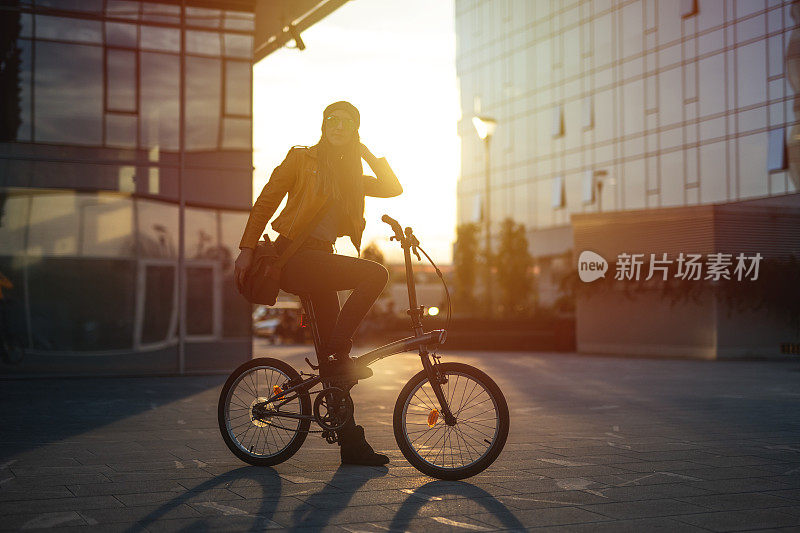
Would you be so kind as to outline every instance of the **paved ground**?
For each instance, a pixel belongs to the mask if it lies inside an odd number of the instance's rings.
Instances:
[[[236,460],[223,444],[216,425],[216,401],[225,376],[151,378],[0,381],[0,529],[36,529],[124,531],[182,531],[275,529],[350,531],[487,531],[496,529],[562,531],[714,531],[800,530],[800,362],[716,362],[590,357],[559,354],[491,353],[450,354],[445,360],[457,359],[483,368],[501,384],[511,408],[511,431],[506,448],[491,469],[463,482],[440,482],[417,473],[396,449],[391,429],[392,409],[399,390],[420,365],[415,355],[398,356],[375,364],[376,375],[354,389],[357,420],[365,425],[370,442],[393,459],[388,469],[339,466],[338,448],[313,435],[292,459],[274,468],[254,468]],[[280,349],[281,357],[298,366],[305,350]],[[259,344],[260,355],[271,350]]]

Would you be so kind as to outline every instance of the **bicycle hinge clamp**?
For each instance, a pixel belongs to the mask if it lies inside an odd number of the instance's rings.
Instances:
[[[425,305],[420,305],[413,309],[409,309],[405,312],[411,316],[412,322],[412,327],[417,328],[417,327],[422,328],[421,318],[424,314]]]

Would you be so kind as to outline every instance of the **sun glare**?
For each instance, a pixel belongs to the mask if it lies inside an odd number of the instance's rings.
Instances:
[[[389,263],[402,263],[402,251],[396,242],[389,242],[390,229],[379,218],[387,213],[404,226],[411,226],[426,252],[439,264],[452,263],[451,249],[455,234],[456,185],[460,158],[457,131],[459,108],[455,68],[455,45],[452,2],[429,2],[421,0],[402,2],[377,1],[348,3],[303,33],[305,51],[287,48],[271,54],[254,67],[254,197],[259,194],[274,167],[279,164],[293,144],[312,145],[319,140],[323,108],[336,100],[349,100],[360,110],[361,118],[359,133],[362,141],[377,157],[386,157],[405,189],[401,196],[387,199],[367,198],[365,209],[367,224],[362,237],[362,249],[374,239]],[[355,250],[345,236],[337,241],[337,253],[356,256]],[[425,12],[427,24],[421,29],[418,15]],[[374,175],[365,162],[365,172]]]

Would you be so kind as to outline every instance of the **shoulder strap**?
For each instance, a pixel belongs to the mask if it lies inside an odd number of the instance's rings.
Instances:
[[[272,272],[273,271],[278,273],[292,255],[308,237],[312,229],[319,223],[334,200],[332,195],[317,213],[314,218],[292,242],[289,246],[273,263],[271,267]]]

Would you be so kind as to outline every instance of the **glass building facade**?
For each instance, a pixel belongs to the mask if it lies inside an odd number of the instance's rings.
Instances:
[[[499,123],[491,142],[490,208],[493,234],[507,215],[530,229],[531,250],[540,258],[555,257],[571,248],[571,214],[712,204],[794,193],[800,188],[795,99],[800,82],[796,45],[800,8],[785,0],[456,0],[457,67],[461,102],[462,171],[458,187],[458,223],[477,221],[485,195],[484,149],[470,121],[474,115],[490,116]]]
[[[27,350],[21,365],[0,367],[3,372],[153,372],[199,371],[229,368],[251,356],[251,306],[233,289],[232,264],[252,201],[252,69],[254,18],[253,2],[151,2],[127,0],[21,0],[4,2],[0,14],[0,92],[0,270],[14,287],[3,289],[3,301]],[[185,298],[181,301],[179,266],[181,211],[183,220]]]

